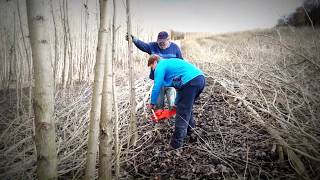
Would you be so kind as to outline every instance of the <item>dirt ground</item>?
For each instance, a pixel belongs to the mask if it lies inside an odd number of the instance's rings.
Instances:
[[[170,139],[173,132],[174,124],[174,119],[163,121],[156,124],[147,121],[145,117],[139,117],[140,126],[147,127],[140,134],[144,139],[138,142],[134,155],[123,165],[124,174],[123,178],[132,178],[177,179],[237,179],[245,177],[252,179],[272,179],[276,178],[285,179],[292,179],[296,176],[290,166],[288,161],[279,161],[277,154],[273,149],[272,140],[265,130],[255,125],[243,107],[236,104],[229,104],[222,88],[218,85],[213,83],[213,79],[207,79],[207,85],[193,109],[196,125],[195,132],[191,137],[187,137],[185,144],[180,150],[170,150],[169,145]]]

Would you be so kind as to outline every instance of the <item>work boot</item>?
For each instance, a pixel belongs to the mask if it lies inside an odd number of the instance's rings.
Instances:
[[[184,142],[178,142],[177,140],[173,139],[171,139],[170,145],[173,149],[177,149],[181,147],[182,147],[183,143]]]

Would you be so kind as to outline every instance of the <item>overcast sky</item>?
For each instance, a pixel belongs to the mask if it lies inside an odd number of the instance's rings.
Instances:
[[[158,29],[172,29],[180,31],[209,32],[227,32],[238,31],[261,28],[269,28],[275,26],[278,19],[282,16],[293,12],[296,8],[302,4],[303,0],[132,0],[132,14],[144,24],[142,25]],[[121,13],[125,13],[123,3],[126,0],[122,0],[121,4],[118,5],[122,7]]]
[[[172,30],[187,32],[213,32],[217,33],[226,32],[231,32],[262,28],[270,28],[276,25],[278,19],[282,16],[294,12],[297,7],[302,5],[303,0],[130,0],[133,23],[138,24],[144,30],[158,31],[174,29]],[[70,11],[70,20],[71,28],[78,30],[81,19],[81,12],[83,12],[83,4],[86,0],[68,0]],[[10,1],[0,0],[0,13],[3,18],[0,19],[0,23],[5,24],[9,22],[13,22],[13,10],[16,6],[14,1]],[[89,28],[97,30],[97,25],[96,21],[99,16],[97,16],[98,0],[88,0],[89,18]],[[124,23],[126,18],[125,9],[125,4],[126,0],[116,0],[118,9],[118,23]],[[22,14],[26,14],[23,10],[24,1],[20,0],[21,6]],[[59,14],[59,6],[55,6],[54,10],[56,14]],[[109,0],[109,8],[112,9],[112,0]],[[57,5],[59,1],[53,1]],[[127,26],[121,26],[124,28]]]

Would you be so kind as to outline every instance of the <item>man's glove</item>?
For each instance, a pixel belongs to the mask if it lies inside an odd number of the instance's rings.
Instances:
[[[129,41],[129,35],[127,33],[125,37],[126,41]],[[130,35],[132,39],[133,42],[134,36],[132,35]]]

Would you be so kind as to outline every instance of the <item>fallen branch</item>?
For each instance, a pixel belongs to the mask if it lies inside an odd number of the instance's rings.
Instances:
[[[295,153],[292,149],[294,148],[289,148],[289,146],[285,140],[281,137],[279,132],[277,131],[273,125],[269,124],[267,124],[255,110],[249,105],[248,106],[248,101],[247,101],[240,97],[240,96],[229,89],[222,83],[220,83],[229,93],[233,95],[243,103],[243,104],[248,110],[248,111],[252,113],[250,114],[259,124],[265,128],[272,137],[276,139],[280,145],[286,148],[284,149],[288,156],[288,158],[292,164],[291,164],[297,173],[305,179],[310,179],[307,174],[306,168],[301,160]]]

